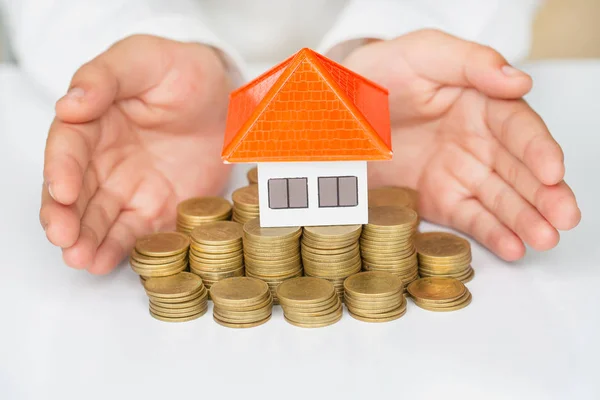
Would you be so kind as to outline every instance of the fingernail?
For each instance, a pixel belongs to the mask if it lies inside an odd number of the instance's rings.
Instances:
[[[76,87],[74,87],[69,90],[67,94],[67,97],[74,99],[80,99],[85,96],[84,95],[85,93],[83,89]]]
[[[526,74],[523,72],[509,65],[504,65],[501,69],[504,75],[511,77],[525,76]]]
[[[47,184],[48,190],[48,191],[51,197],[56,201],[56,199],[53,193],[51,184],[49,183]]]

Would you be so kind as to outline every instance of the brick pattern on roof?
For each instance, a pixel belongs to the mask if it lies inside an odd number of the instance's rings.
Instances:
[[[381,153],[369,140],[360,124],[350,113],[327,83],[319,77],[319,73],[308,60],[304,60],[275,96],[265,111],[248,132],[236,151],[236,158],[246,159],[251,158],[269,161],[269,154],[273,154],[274,159],[286,158],[291,156],[308,158],[316,156],[343,160],[351,156],[375,157]]]
[[[223,159],[229,162],[296,161],[355,160],[379,160],[391,158],[391,138],[388,103],[386,90],[326,58],[304,48],[294,56],[280,64],[254,81],[232,93],[224,144]]]

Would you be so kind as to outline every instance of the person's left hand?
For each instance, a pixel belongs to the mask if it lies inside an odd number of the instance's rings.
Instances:
[[[517,260],[525,254],[524,242],[536,250],[546,250],[555,247],[559,240],[558,230],[570,230],[579,223],[581,216],[574,194],[563,180],[565,169],[562,150],[553,138],[542,120],[521,97],[531,89],[532,81],[528,75],[509,66],[502,56],[492,49],[433,30],[423,30],[389,41],[378,41],[355,50],[343,63],[348,68],[380,84],[389,90],[394,154],[392,162],[377,162],[369,164],[369,182],[371,186],[390,185],[409,186],[420,192],[419,213],[427,220],[449,226],[470,235],[506,261]]]

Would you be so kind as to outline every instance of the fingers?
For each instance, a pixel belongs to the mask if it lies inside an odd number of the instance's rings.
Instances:
[[[45,231],[48,240],[53,244],[60,247],[69,247],[75,243],[79,234],[79,217],[74,206],[66,206],[55,201],[50,195],[48,191],[48,186],[44,185],[42,191],[42,203],[39,216],[41,225]]]
[[[568,230],[577,226],[581,218],[581,213],[573,193],[569,186],[564,181],[552,186],[548,186],[541,183],[526,166],[513,156],[506,149],[502,148],[498,151],[495,162],[495,168],[498,174],[508,183],[526,200],[530,203],[555,227],[560,230]]]
[[[487,105],[486,114],[487,123],[492,133],[514,156],[525,164],[533,173],[536,178],[546,185],[556,185],[564,178],[565,169],[564,164],[564,155],[561,148],[551,135],[543,121],[524,101],[513,101],[509,102],[498,100],[489,100]]]
[[[69,205],[76,201],[82,188],[83,178],[100,137],[100,121],[76,125],[63,122],[55,119],[50,128],[45,150],[44,171],[44,177],[51,197],[60,204]]]
[[[424,77],[444,85],[466,87],[473,87],[491,97],[508,98],[520,98],[531,89],[532,81],[528,75],[508,65],[507,61],[497,52],[489,47],[470,42],[436,30],[421,30],[398,38],[399,49],[415,72]]]
[[[124,211],[119,217],[110,230],[104,241],[98,249],[96,256],[88,271],[93,274],[106,274],[112,271],[129,253],[135,244],[137,238],[151,231],[143,219],[139,218],[133,211]]]
[[[450,224],[460,231],[467,233],[490,250],[506,261],[515,261],[523,257],[525,253],[525,248],[522,241],[517,236],[486,209],[482,205],[477,199],[472,198],[468,198],[457,203],[455,210],[451,214],[451,219]]]
[[[122,202],[119,197],[101,188],[90,201],[85,211],[81,220],[79,236],[77,240],[71,247],[64,249],[63,254],[63,258],[66,264],[72,267],[80,269],[85,269],[89,268],[94,260],[98,248],[115,222],[118,216],[122,206]]]
[[[457,148],[449,160],[447,168],[453,172],[462,185],[480,200],[484,207],[488,210],[503,224],[510,229],[526,243],[536,250],[547,250],[555,247],[559,239],[559,235],[555,228],[551,226],[537,210],[514,190],[497,174],[482,164],[471,155],[462,149]]]
[[[117,43],[105,52],[84,65],[77,71],[72,79],[68,93],[56,103],[56,112],[59,118],[67,122],[76,123],[88,122],[97,118],[104,113],[114,101],[136,96],[148,90],[158,83],[169,67],[170,53],[164,50],[167,40],[155,37],[142,35],[135,35],[127,38]]]
[[[66,206],[57,202],[50,196],[47,185],[44,185],[42,191],[42,203],[40,211],[40,222],[46,233],[48,240],[55,245],[64,248],[70,247],[75,243],[79,236],[81,218],[91,197],[95,194],[98,187],[98,180],[94,169],[89,168],[84,179],[84,186],[80,193],[76,202],[72,205]]]

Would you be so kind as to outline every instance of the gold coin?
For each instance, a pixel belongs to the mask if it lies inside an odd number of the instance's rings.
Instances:
[[[369,207],[386,206],[402,206],[411,208],[416,211],[418,211],[419,197],[418,192],[413,189],[406,187],[387,186],[368,190],[368,201]]]
[[[455,300],[461,297],[467,290],[463,283],[461,281],[451,278],[425,277],[410,283],[406,288],[412,297],[423,301],[438,302],[447,302]]]
[[[353,295],[363,297],[383,297],[400,292],[403,288],[403,283],[401,279],[394,275],[386,272],[374,271],[369,271],[356,274],[349,277],[344,281],[344,287],[345,291],[349,292]]]
[[[258,186],[254,185],[250,185],[235,190],[232,194],[232,200],[236,206],[239,204],[249,206],[258,206],[259,202]]]
[[[375,309],[377,310],[370,309],[366,309],[359,307],[355,307],[347,304],[348,310],[354,314],[362,317],[371,318],[384,318],[391,317],[403,312],[407,306],[407,302],[404,296],[400,296],[402,300],[399,304],[392,308],[382,309]]]
[[[218,246],[216,245],[200,245],[194,242],[193,241],[190,247],[190,252],[196,254],[196,255],[201,254],[220,254],[233,253],[239,251],[243,247],[241,243],[236,243],[229,245]]]
[[[149,309],[154,313],[161,316],[166,317],[181,317],[190,316],[196,314],[201,311],[207,307],[206,301],[197,305],[184,308],[172,309],[174,308],[164,308],[149,302]]]
[[[198,291],[198,296],[190,300],[182,301],[175,303],[169,303],[160,298],[149,297],[149,302],[155,305],[163,308],[172,309],[178,309],[185,308],[193,306],[197,306],[203,303],[207,299],[208,291],[205,286],[199,293]]]
[[[471,251],[470,244],[468,241],[454,234],[445,232],[427,232],[416,235],[415,240],[415,245],[419,254],[427,257],[446,258],[452,257],[461,258],[466,256]]]
[[[202,310],[196,314],[184,317],[166,317],[156,314],[151,311],[150,310],[150,315],[156,319],[165,322],[185,322],[197,319],[205,314],[208,308],[206,306],[206,308]]]
[[[355,319],[356,319],[363,322],[375,323],[379,323],[388,322],[399,319],[400,318],[404,315],[405,315],[407,309],[403,308],[398,313],[398,314],[384,318],[370,317],[366,317],[355,314],[349,311],[349,315]]]
[[[242,241],[243,233],[243,225],[232,221],[217,221],[198,226],[192,231],[191,235],[194,242],[209,245],[214,244],[218,245],[238,243]]]
[[[181,263],[180,265],[172,268],[167,269],[157,270],[140,269],[133,267],[131,268],[140,275],[145,277],[146,279],[153,278],[166,277],[175,275],[186,270],[187,266],[187,263]]]
[[[369,207],[368,225],[372,228],[378,227],[381,228],[395,228],[407,225],[412,226],[416,226],[417,220],[417,213],[410,208],[398,206],[378,206],[378,207]]]
[[[332,255],[343,254],[356,250],[354,249],[359,249],[359,245],[357,241],[352,244],[344,247],[332,249],[316,249],[309,246],[302,246],[302,251],[311,255],[318,256],[324,255],[327,256]]]
[[[341,242],[336,242],[327,240],[319,241],[314,241],[307,237],[302,237],[301,244],[303,248],[309,247],[310,248],[320,250],[326,250],[337,249],[350,246],[357,243],[357,239],[352,239]]]
[[[251,184],[257,184],[258,182],[258,168],[256,167],[254,167],[247,172],[247,179],[250,185]]]
[[[292,325],[302,328],[319,328],[329,326],[334,324],[340,321],[344,313],[338,313],[340,314],[336,314],[336,319],[330,321],[319,323],[306,323],[298,322],[291,320],[284,316],[285,320]]]
[[[268,285],[264,282],[258,279],[250,277],[231,277],[217,282],[213,284],[210,291],[213,302],[225,305],[230,305],[234,306],[242,304],[255,303],[263,298],[269,291]]]
[[[246,236],[252,239],[263,240],[263,241],[280,239],[283,240],[295,237],[301,235],[302,231],[300,227],[288,227],[266,228],[261,228],[260,225],[259,218],[254,218],[246,223],[244,226],[244,232]]]
[[[442,305],[428,303],[418,302],[413,302],[419,307],[425,309],[429,311],[444,312],[455,311],[464,308],[470,304],[472,300],[472,296],[469,292],[466,298],[463,302],[458,304],[446,307]]]
[[[179,203],[177,207],[177,213],[186,219],[192,221],[212,219],[211,218],[221,217],[231,212],[232,206],[230,202],[223,198],[219,197],[207,197],[190,198]]]
[[[160,232],[143,236],[137,240],[135,247],[138,253],[148,256],[171,256],[185,251],[189,248],[190,242],[188,236],[178,232]]]
[[[172,256],[162,257],[152,257],[144,255],[138,252],[133,248],[130,254],[130,258],[137,262],[141,264],[152,265],[157,265],[165,264],[173,262],[178,261],[186,257],[186,252],[184,251],[178,254]]]
[[[199,270],[193,270],[194,273],[198,275],[204,280],[215,280],[215,281],[233,277],[245,276],[245,271],[243,267],[238,269],[230,271],[220,272],[216,273]]]
[[[235,323],[228,323],[221,320],[216,316],[215,317],[213,313],[213,319],[219,324],[225,327],[242,329],[245,328],[250,328],[259,326],[264,324],[270,320],[271,316],[268,317],[263,320],[254,322],[252,323],[241,323],[243,324]]]
[[[303,227],[303,231],[306,235],[321,239],[325,239],[341,237],[352,236],[359,236],[362,230],[362,225],[341,225],[337,226],[307,226]]]
[[[150,296],[161,298],[175,298],[189,296],[202,288],[202,281],[200,277],[192,273],[186,272],[180,272],[178,274],[166,277],[148,279],[144,285],[147,293]]]
[[[323,279],[310,277],[299,277],[287,280],[278,286],[276,294],[281,304],[294,304],[313,303],[323,301],[331,297],[332,293],[334,292],[334,288],[331,282]]]

